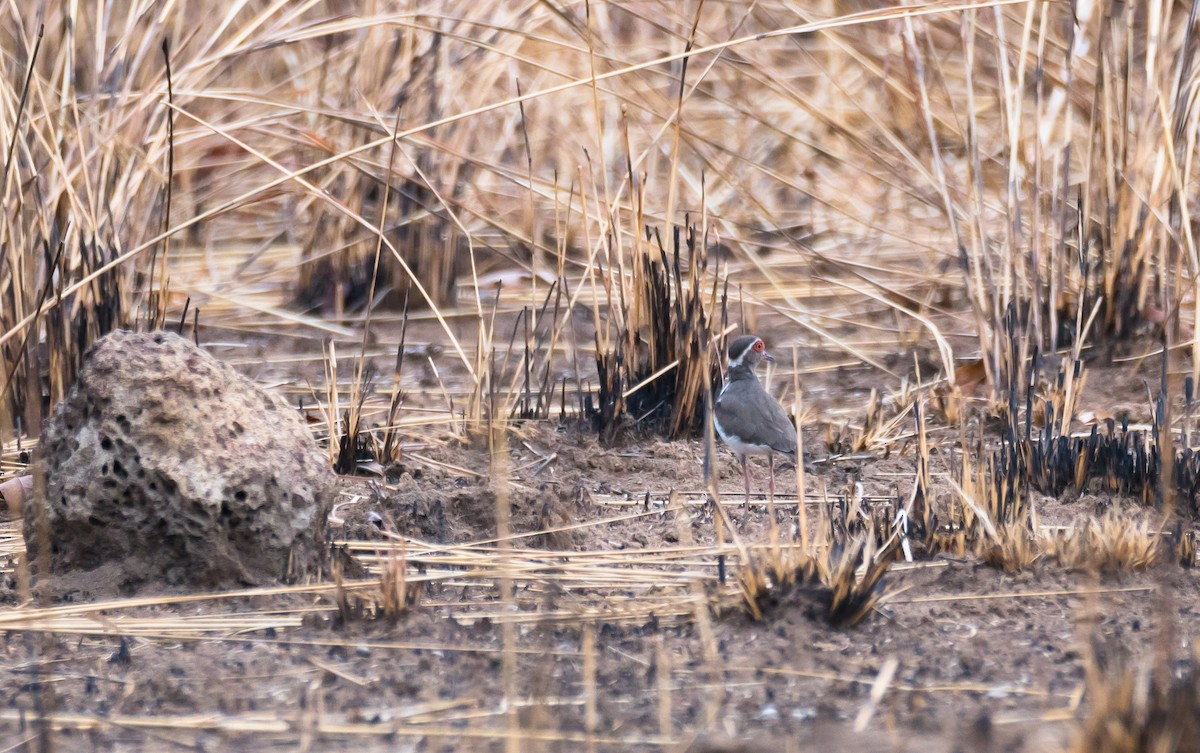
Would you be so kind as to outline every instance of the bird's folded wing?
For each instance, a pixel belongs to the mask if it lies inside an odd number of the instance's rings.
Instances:
[[[736,410],[719,400],[716,406],[717,417],[725,432],[748,441],[750,437],[762,437],[765,441],[753,443],[769,445],[775,452],[786,453],[796,452],[797,443],[795,427],[778,402],[772,399],[761,401],[749,401],[739,404]]]

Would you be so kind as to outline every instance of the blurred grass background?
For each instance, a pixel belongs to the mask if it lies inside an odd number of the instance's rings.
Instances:
[[[781,326],[779,340],[842,363],[869,364],[892,382],[910,372],[908,351],[916,348],[953,388],[956,366],[978,360],[991,401],[1001,412],[1033,355],[1167,335],[1190,357],[1196,328],[1194,220],[1197,106],[1195,8],[1179,3],[728,3],[219,2],[201,5],[100,0],[94,3],[9,4],[0,11],[2,138],[7,153],[0,207],[0,346],[4,353],[3,438],[27,433],[70,384],[85,346],[115,326],[162,326],[196,314],[208,340],[274,335],[338,343],[395,342],[401,307],[439,324],[431,338],[457,359],[465,380],[464,427],[536,388],[589,392],[600,360],[617,351],[621,393],[679,360],[658,354],[642,269],[669,242],[672,225],[695,224],[712,265],[682,275],[681,288],[723,292],[731,302],[723,324]],[[533,376],[491,372],[512,341],[524,349]],[[511,318],[528,308],[526,338]]]
[[[25,468],[44,416],[71,386],[87,346],[115,327],[179,327],[306,406],[338,472],[382,471],[411,436],[489,441],[497,501],[497,551],[484,554],[500,583],[513,575],[508,526],[508,420],[584,413],[603,434],[653,415],[664,434],[684,437],[701,431],[706,389],[718,375],[724,336],[739,327],[765,336],[782,357],[774,389],[807,425],[799,400],[808,376],[837,369],[820,409],[862,415],[849,383],[871,385],[862,425],[826,435],[830,452],[912,453],[912,495],[872,509],[859,490],[842,498],[841,530],[826,519],[810,548],[802,467],[798,480],[799,550],[771,521],[769,550],[718,534],[704,556],[713,573],[740,558],[738,594],[755,617],[794,587],[824,582],[838,620],[860,620],[878,605],[888,564],[901,556],[970,553],[1008,572],[1045,560],[1096,570],[1140,570],[1165,557],[1194,564],[1193,532],[1172,518],[1171,475],[1194,498],[1200,463],[1190,449],[1197,343],[1197,150],[1200,104],[1195,3],[1106,1],[889,3],[840,1],[421,2],[71,0],[0,5],[0,354],[0,478]],[[1087,674],[1097,720],[1079,749],[1136,750],[1110,738],[1131,728],[1150,740],[1161,718],[1194,719],[1196,675],[1151,672],[1097,663]],[[1086,370],[1161,354],[1162,381],[1147,424],[1076,437],[1113,416],[1077,415]],[[1077,494],[1098,477],[1103,492],[1165,507],[1161,521],[1113,512],[1068,530],[1041,525],[1030,493]],[[385,611],[408,609],[404,574],[412,561],[394,553],[379,582]],[[515,685],[515,639],[504,622],[505,697]],[[703,627],[720,598],[696,598],[695,619]],[[660,603],[640,602],[630,615],[663,614]],[[930,446],[948,447],[932,480]]]

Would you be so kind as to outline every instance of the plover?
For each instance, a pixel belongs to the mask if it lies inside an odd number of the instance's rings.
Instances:
[[[770,495],[774,495],[774,473],[773,456],[775,452],[794,456],[797,449],[797,435],[795,426],[777,401],[765,390],[755,372],[757,365],[763,360],[774,361],[761,338],[747,334],[733,340],[728,349],[729,361],[724,384],[717,398],[714,411],[714,426],[722,439],[738,457],[743,471],[747,505],[750,497],[750,482],[747,460],[748,455],[767,455],[770,469]]]

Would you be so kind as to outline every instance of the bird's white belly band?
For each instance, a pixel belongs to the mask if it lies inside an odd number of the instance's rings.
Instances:
[[[714,426],[722,439],[736,455],[766,454],[772,451],[769,445],[765,445],[748,443],[735,436],[730,435],[721,425],[720,421],[714,417]]]

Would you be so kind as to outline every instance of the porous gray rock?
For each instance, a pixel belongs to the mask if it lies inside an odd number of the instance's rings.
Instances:
[[[335,491],[335,477],[296,409],[179,336],[167,332],[134,333],[120,331],[104,337],[88,351],[79,379],[45,425],[40,452],[47,479],[45,501],[26,513],[24,527],[30,558],[36,566],[43,533],[50,541],[49,568],[52,574],[119,568],[117,589],[128,593],[148,584],[184,585],[214,588],[265,583],[319,570],[324,562],[326,517]]]

